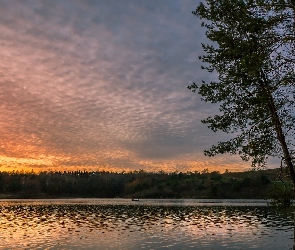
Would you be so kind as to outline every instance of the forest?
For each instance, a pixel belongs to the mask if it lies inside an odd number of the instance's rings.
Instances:
[[[235,173],[226,171],[222,174],[216,171],[210,172],[207,170],[184,173],[180,172],[166,173],[162,171],[158,172],[146,172],[142,170],[130,172],[123,172],[119,173],[103,171],[91,172],[84,171],[62,172],[58,171],[54,172],[42,172],[38,173],[21,171],[11,172],[0,172],[0,198],[76,198],[80,197],[91,198],[230,198],[234,199],[238,198],[243,199],[255,198],[266,199],[280,192],[283,186],[285,187],[292,184],[287,179],[283,180],[278,180],[279,169],[269,169],[256,171],[238,172]]]

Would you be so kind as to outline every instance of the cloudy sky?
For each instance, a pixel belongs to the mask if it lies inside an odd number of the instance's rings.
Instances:
[[[210,158],[203,156],[203,150],[225,137],[209,130],[200,120],[215,112],[217,108],[208,103],[203,103],[198,95],[190,92],[186,87],[192,82],[215,77],[200,69],[201,63],[197,57],[203,53],[200,44],[206,40],[198,18],[191,14],[198,4],[199,0],[151,0],[147,1],[129,0],[0,0],[0,115],[0,171],[25,169],[44,170],[100,170],[123,171],[143,169],[147,171],[199,171],[204,169],[224,171],[226,168],[233,171],[249,169],[249,163],[243,163],[240,158],[227,155]]]

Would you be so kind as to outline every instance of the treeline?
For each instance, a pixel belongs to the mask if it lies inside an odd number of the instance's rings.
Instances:
[[[252,171],[237,173],[232,173],[228,172],[221,174],[216,171],[210,173],[206,170],[199,172],[190,172],[184,173],[180,172],[166,173],[161,171],[157,173],[151,173],[141,170],[139,171],[118,173],[101,171],[97,172],[76,171],[72,172],[42,172],[38,173],[30,172],[0,172],[0,198],[50,198],[73,197],[83,197],[112,198],[118,197],[127,198],[246,198],[268,198],[271,190],[278,174],[278,170],[270,170]]]

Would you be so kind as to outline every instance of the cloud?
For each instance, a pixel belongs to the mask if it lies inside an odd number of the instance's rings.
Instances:
[[[47,163],[56,166],[83,168],[136,169],[140,168],[151,170],[164,168],[174,170],[178,168],[182,170],[210,166],[214,163],[205,163],[206,159],[201,152],[224,135],[215,136],[199,121],[216,111],[216,107],[201,102],[199,97],[185,88],[193,81],[209,77],[200,68],[198,57],[202,52],[199,44],[204,38],[204,31],[199,28],[200,21],[190,13],[199,3],[195,0],[177,1],[67,1],[28,1],[6,0],[0,2],[0,44],[1,50],[0,73],[0,110],[2,118],[0,122],[1,133],[0,137],[1,145],[0,152],[3,157],[15,157],[21,159],[51,159]],[[215,165],[224,164],[216,160]]]

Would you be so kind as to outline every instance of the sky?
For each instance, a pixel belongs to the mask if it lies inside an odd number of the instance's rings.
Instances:
[[[237,156],[224,155],[213,157],[204,156],[203,151],[219,141],[228,138],[224,134],[212,132],[201,120],[216,113],[217,107],[209,103],[202,102],[198,94],[194,94],[186,88],[193,82],[214,79],[214,75],[202,70],[198,56],[203,54],[200,42],[206,42],[205,31],[200,25],[201,21],[191,13],[198,6],[199,0],[151,0],[147,1],[129,0],[0,0],[0,115],[0,171],[32,170],[37,171],[58,170],[115,171],[119,172],[137,170],[174,172],[201,171],[205,169],[212,171],[242,171],[250,169],[250,163],[244,162]]]

